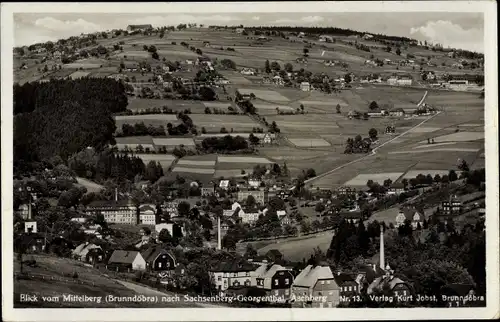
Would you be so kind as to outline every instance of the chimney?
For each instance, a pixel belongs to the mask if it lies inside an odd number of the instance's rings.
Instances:
[[[384,232],[383,225],[380,225],[380,267],[383,271],[385,268],[385,262],[384,245]]]
[[[118,192],[116,187],[115,190],[115,201],[118,201]]]
[[[217,239],[218,237],[218,244],[217,249],[220,250],[221,250],[221,223],[220,216],[217,217],[217,223],[218,235]]]

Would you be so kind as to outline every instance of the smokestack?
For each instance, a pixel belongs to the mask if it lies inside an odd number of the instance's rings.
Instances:
[[[115,201],[118,201],[118,192],[116,187],[115,190]]]
[[[217,219],[218,238],[218,242],[217,249],[220,250],[221,250],[221,223],[220,216],[218,216]]]
[[[385,261],[384,244],[384,229],[383,225],[380,225],[380,267],[383,271],[385,268]]]

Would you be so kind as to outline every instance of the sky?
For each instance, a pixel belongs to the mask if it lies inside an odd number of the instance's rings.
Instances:
[[[419,40],[442,44],[446,47],[465,49],[484,53],[484,18],[482,13],[456,12],[378,12],[374,13],[346,12],[341,13],[327,12],[286,13],[280,12],[253,12],[236,13],[226,12],[212,12],[208,14],[196,13],[150,13],[131,14],[117,13],[14,13],[14,46],[28,45],[39,42],[52,41],[76,35],[119,28],[125,29],[128,24],[151,24],[155,27],[161,26],[176,25],[180,23],[195,23],[209,25],[221,25],[268,26],[273,25],[335,27],[352,29],[357,31],[409,37]]]

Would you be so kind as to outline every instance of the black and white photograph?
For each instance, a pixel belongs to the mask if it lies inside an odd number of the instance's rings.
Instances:
[[[2,258],[4,310],[6,321],[31,320],[190,320],[258,320],[414,318],[406,309],[420,309],[419,318],[468,317],[493,318],[499,314],[498,110],[496,2],[296,2],[244,3],[116,3],[2,4]],[[103,308],[129,309],[103,312]],[[132,309],[154,309],[143,313]]]

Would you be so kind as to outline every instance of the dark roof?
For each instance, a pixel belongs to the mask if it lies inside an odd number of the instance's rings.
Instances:
[[[423,215],[423,212],[415,208],[407,208],[400,210],[400,213],[403,213],[407,220],[413,220],[413,215],[417,212],[422,215]]]
[[[279,256],[283,256],[283,255],[279,250],[275,249],[273,249],[269,250],[266,254],[267,255]]]
[[[116,263],[131,264],[139,253],[138,251],[115,250],[112,254],[108,262],[109,263]]]
[[[168,251],[158,246],[154,246],[149,248],[141,252],[142,257],[144,258],[146,262],[150,262],[152,261],[158,256],[162,254],[167,254],[173,258],[175,257]]]
[[[238,261],[234,260],[232,261],[228,261],[220,262],[212,266],[211,271],[218,272],[238,272],[253,271],[259,266],[250,263],[246,261]]]
[[[131,206],[132,204],[130,200],[119,200],[117,201],[113,200],[109,201],[103,200],[97,200],[99,201],[94,201],[90,203],[87,207],[88,208],[100,208],[105,207],[109,208],[118,207],[124,207]]]
[[[345,283],[348,282],[355,282],[355,279],[349,274],[343,273],[339,273],[341,274],[334,274],[334,278],[337,284],[340,286]]]

